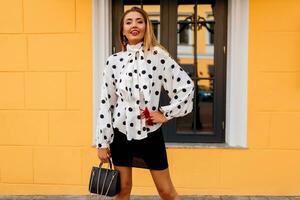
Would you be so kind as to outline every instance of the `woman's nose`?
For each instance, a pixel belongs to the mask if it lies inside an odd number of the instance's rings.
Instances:
[[[137,22],[132,22],[131,27],[136,27],[137,26]]]

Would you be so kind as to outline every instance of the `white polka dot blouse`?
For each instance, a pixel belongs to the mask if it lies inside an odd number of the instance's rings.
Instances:
[[[154,47],[153,50],[143,50],[143,43],[141,42],[135,45],[127,45],[126,50],[112,55],[107,59],[103,74],[103,79],[101,88],[100,107],[97,117],[96,132],[96,148],[108,148],[114,137],[114,128],[125,134],[128,140],[140,140],[146,138],[149,132],[157,130],[163,123],[155,123],[152,125],[147,124],[145,119],[141,119],[140,112],[146,108],[151,112],[158,111],[162,112],[165,117],[169,120],[175,117],[181,117],[191,112],[193,108],[194,88],[194,83],[185,71],[177,64],[175,60],[170,57],[168,53],[159,47]],[[169,105],[159,107],[160,94],[163,86],[170,99]]]

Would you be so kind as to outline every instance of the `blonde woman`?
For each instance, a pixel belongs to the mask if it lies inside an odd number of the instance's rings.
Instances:
[[[182,68],[171,58],[167,52],[157,41],[154,35],[149,17],[145,11],[137,7],[133,7],[125,12],[120,23],[120,39],[122,47],[122,51],[112,55],[107,59],[103,75],[103,79],[101,95],[101,102],[97,124],[97,151],[99,159],[105,164],[111,156],[115,169],[120,170],[121,180],[121,191],[116,197],[117,200],[128,200],[132,189],[132,167],[144,168],[149,169],[158,192],[162,199],[168,200],[175,199],[179,199],[178,195],[172,183],[168,167],[167,155],[163,136],[161,126],[169,120],[175,117],[183,116],[191,112],[193,107],[194,87],[194,83]],[[159,107],[160,92],[163,86],[171,100],[169,105],[165,106]]]

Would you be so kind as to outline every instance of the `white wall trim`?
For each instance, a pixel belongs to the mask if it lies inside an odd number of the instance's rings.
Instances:
[[[227,56],[227,81],[226,90],[227,88],[226,97],[226,127],[225,131],[226,135],[226,143],[232,147],[247,147],[247,111],[248,77],[248,37],[249,15],[249,0],[229,0],[228,5],[228,33]]]
[[[112,22],[111,15],[111,0],[93,0],[92,5],[92,30],[93,38],[92,42],[93,48],[93,69],[92,73],[93,79],[93,114],[93,144],[95,147],[96,124],[97,116],[99,108],[100,102],[100,94],[101,90],[99,80],[101,83],[103,70],[104,69],[105,61],[108,57],[111,50],[111,20]]]

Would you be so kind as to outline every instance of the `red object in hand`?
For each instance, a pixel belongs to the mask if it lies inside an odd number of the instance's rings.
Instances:
[[[143,113],[145,116],[146,120],[146,124],[150,126],[154,125],[152,120],[150,116],[150,113],[147,107],[145,107],[144,111],[143,109]]]

